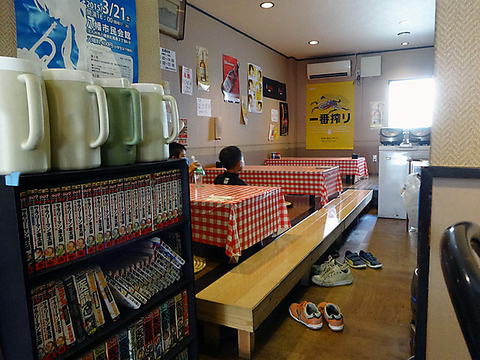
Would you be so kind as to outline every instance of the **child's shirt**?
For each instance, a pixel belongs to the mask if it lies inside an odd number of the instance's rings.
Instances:
[[[214,181],[214,184],[231,185],[247,185],[247,183],[241,179],[239,178],[239,174],[237,173],[233,173],[226,171],[224,173],[217,176]]]

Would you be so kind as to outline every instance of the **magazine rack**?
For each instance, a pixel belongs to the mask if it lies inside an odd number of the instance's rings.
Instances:
[[[94,348],[104,343],[139,319],[153,311],[168,299],[185,289],[188,295],[188,308],[189,334],[163,355],[162,359],[175,359],[188,348],[188,359],[197,359],[197,344],[193,261],[191,242],[190,210],[188,176],[188,170],[185,160],[168,160],[163,162],[146,163],[117,167],[92,169],[77,171],[50,172],[45,174],[21,175],[16,179],[10,175],[2,177],[0,187],[0,231],[1,235],[0,266],[0,340],[5,360],[24,359],[38,359],[32,305],[31,290],[40,285],[63,278],[78,271],[97,264],[114,264],[120,255],[139,242],[155,236],[160,237],[169,232],[175,232],[181,239],[181,256],[186,261],[182,268],[181,279],[153,296],[146,304],[136,310],[120,307],[120,317],[117,321],[107,320],[104,326],[92,336],[55,357],[57,359],[78,359]],[[170,170],[180,170],[181,203],[183,210],[183,217],[157,230],[77,259],[29,273],[23,229],[20,199],[20,193],[31,188],[50,188],[156,173]]]

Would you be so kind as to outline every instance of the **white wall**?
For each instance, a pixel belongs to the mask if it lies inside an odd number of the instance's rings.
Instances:
[[[397,51],[346,57],[339,57],[328,59],[307,60],[298,62],[296,71],[298,96],[296,107],[298,123],[296,138],[296,155],[301,156],[349,156],[354,152],[366,157],[369,173],[378,173],[378,163],[372,163],[372,154],[378,154],[379,138],[379,129],[370,129],[370,101],[383,101],[387,104],[389,80],[394,80],[433,76],[434,58],[434,50],[432,46],[431,48]],[[306,150],[306,107],[305,103],[307,83],[316,83],[334,81],[353,81],[354,77],[337,80],[326,80],[308,81],[306,75],[306,68],[308,63],[351,59],[353,69],[352,73],[355,74],[355,67],[360,68],[361,57],[376,56],[381,55],[382,60],[381,67],[381,76],[375,77],[366,77],[361,79],[361,85],[355,86],[354,133],[354,150]]]
[[[287,58],[244,36],[188,5],[186,15],[185,40],[179,41],[162,34],[160,40],[161,46],[176,52],[177,65],[192,68],[195,75],[196,58],[195,58],[196,45],[207,48],[209,52],[209,71],[211,86],[209,92],[199,90],[194,86],[193,96],[180,94],[180,84],[181,72],[162,71],[163,80],[171,82],[171,94],[176,98],[181,118],[188,119],[188,155],[195,155],[204,165],[215,163],[222,148],[231,145],[237,145],[242,149],[247,164],[261,164],[270,152],[277,151],[284,153],[286,148],[292,148],[295,140],[296,122],[293,111],[296,103],[296,96],[293,72],[296,61]],[[248,125],[240,124],[241,104],[224,103],[221,88],[223,76],[222,58],[223,54],[237,58],[240,64],[240,94],[247,95],[247,63],[253,63],[262,68],[264,76],[287,84],[287,101],[291,110],[289,136],[281,136],[278,141],[268,141],[271,108],[278,109],[280,101],[264,98],[264,108],[262,114],[248,113]],[[212,107],[212,116],[223,118],[222,140],[212,140],[212,123],[209,118],[196,116],[196,97],[211,99]]]

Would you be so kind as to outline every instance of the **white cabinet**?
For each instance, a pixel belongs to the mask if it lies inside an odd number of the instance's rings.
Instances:
[[[400,192],[409,173],[409,160],[429,160],[430,146],[379,146],[379,181],[378,204],[378,216],[386,218],[406,219],[406,212]]]

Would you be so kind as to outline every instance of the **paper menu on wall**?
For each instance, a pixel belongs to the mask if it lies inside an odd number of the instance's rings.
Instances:
[[[211,117],[211,99],[199,98],[197,98],[197,116],[204,116]]]

